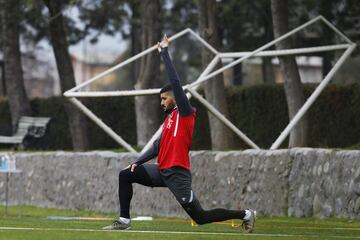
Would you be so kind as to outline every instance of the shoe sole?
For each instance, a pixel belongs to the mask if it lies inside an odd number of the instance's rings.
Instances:
[[[131,226],[130,226],[126,228],[109,229],[102,228],[102,230],[106,230],[115,231],[127,230],[131,229]]]

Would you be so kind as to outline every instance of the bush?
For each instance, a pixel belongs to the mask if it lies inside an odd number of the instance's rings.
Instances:
[[[329,85],[321,94],[311,107],[307,113],[308,119],[308,147],[343,148],[358,143],[360,139],[360,85]],[[244,133],[261,148],[269,149],[271,145],[285,128],[289,121],[285,93],[282,85],[256,85],[258,86],[244,87],[238,86],[227,89],[227,100],[229,108],[230,120]],[[195,149],[210,149],[211,143],[207,115],[203,108],[196,100],[192,103],[197,106],[198,110],[196,125],[202,127],[194,129],[196,130],[193,144]],[[305,95],[307,99],[314,90],[316,86],[312,85],[305,85]],[[239,137],[235,136],[237,148],[248,148],[247,144],[242,141]],[[286,149],[288,139],[280,146]]]
[[[360,138],[360,85],[353,85],[339,86],[335,85],[331,85],[325,89],[314,104],[309,110],[308,114],[309,118],[308,140],[309,146],[314,147],[343,148],[359,142]],[[308,96],[313,90],[313,88],[305,88]]]
[[[42,116],[51,118],[46,135],[42,138],[29,142],[28,148],[33,149],[60,150],[72,150],[72,141],[68,123],[68,119],[65,111],[64,104],[68,100],[62,97],[52,97],[45,99],[31,99],[31,105],[33,112],[33,116]],[[135,125],[134,103],[132,99],[128,98],[101,98],[97,99],[85,99],[81,101],[116,132],[120,134],[123,138],[131,144],[136,144],[136,133],[134,133]],[[91,149],[102,149],[119,147],[118,144],[86,116],[86,122],[90,143]],[[2,113],[0,119],[0,125],[7,129],[5,134],[9,135],[11,131],[10,118],[7,101],[4,100],[0,102],[0,113]]]

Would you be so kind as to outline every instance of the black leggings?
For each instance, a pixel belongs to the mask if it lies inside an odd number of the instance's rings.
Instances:
[[[184,209],[193,220],[199,225],[208,224],[206,223],[218,222],[227,220],[232,219],[243,219],[245,215],[245,211],[243,210],[235,211],[237,210],[229,210],[220,208],[216,209],[208,210],[204,210],[201,206],[199,201],[195,198],[191,203],[183,204],[181,205]]]
[[[122,170],[119,175],[119,188],[120,212],[120,216],[126,218],[130,218],[129,210],[130,208],[130,202],[132,198],[133,192],[132,183],[137,183],[145,186],[154,187],[154,186],[150,177],[143,166],[142,165],[135,167],[134,172],[130,172],[130,168]],[[238,211],[223,209],[204,210],[201,206],[197,198],[195,196],[192,202],[181,205],[188,214],[196,223],[200,225],[208,223],[215,222],[223,221],[231,219],[243,219],[245,215],[245,211],[243,210]]]

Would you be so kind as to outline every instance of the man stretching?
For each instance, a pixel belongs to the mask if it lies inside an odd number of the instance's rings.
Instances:
[[[110,230],[122,230],[131,228],[130,213],[130,203],[133,193],[132,183],[137,183],[145,186],[154,187],[168,187],[189,216],[199,225],[233,219],[242,219],[245,232],[251,233],[254,229],[256,215],[256,211],[250,209],[237,211],[233,210],[221,209],[205,210],[202,208],[191,187],[192,179],[190,168],[189,152],[191,145],[196,114],[196,110],[191,106],[189,101],[181,86],[179,78],[168,52],[169,39],[165,35],[161,43],[158,42],[157,46],[166,68],[169,78],[170,84],[162,88],[160,92],[161,106],[168,115],[163,124],[161,136],[153,143],[152,147],[140,156],[136,161],[120,172],[119,177],[119,185],[120,217],[110,225],[103,228]],[[158,164],[143,164],[146,162],[158,156]]]

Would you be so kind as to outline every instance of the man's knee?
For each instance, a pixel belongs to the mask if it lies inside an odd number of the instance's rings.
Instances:
[[[195,221],[195,223],[198,225],[203,225],[207,223],[208,223],[205,218],[204,216],[195,216],[191,218]]]
[[[129,169],[123,169],[125,170],[121,170],[119,174],[119,182],[128,182],[129,180],[129,176],[130,178],[129,173],[130,173]]]
[[[196,224],[201,225],[208,223],[204,209],[203,210],[198,200],[196,199],[190,203],[184,204],[181,205],[188,214],[196,223]]]

